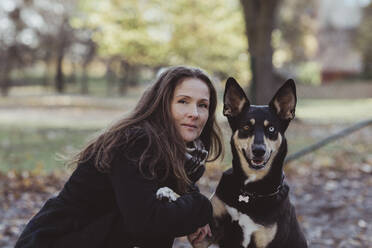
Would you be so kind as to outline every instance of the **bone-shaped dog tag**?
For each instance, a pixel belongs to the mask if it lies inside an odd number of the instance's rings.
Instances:
[[[249,196],[247,195],[248,196],[239,195],[239,200],[237,201],[242,202],[242,201],[248,203],[249,201]]]

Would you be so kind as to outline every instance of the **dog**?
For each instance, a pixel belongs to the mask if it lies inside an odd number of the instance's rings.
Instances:
[[[289,199],[289,188],[285,181],[283,169],[283,164],[287,151],[287,143],[284,135],[290,122],[295,116],[295,109],[297,101],[295,82],[291,79],[287,80],[274,96],[267,106],[259,106],[251,105],[243,90],[234,78],[229,78],[225,86],[223,115],[227,117],[232,133],[230,144],[233,158],[232,167],[223,173],[215,192],[211,198],[214,220],[212,227],[213,238],[194,245],[195,248],[208,247],[211,242],[218,243],[220,247],[233,248],[237,247],[252,248],[303,248],[307,247],[307,242],[297,220],[294,208]]]
[[[202,242],[192,244],[194,248],[204,248],[215,242],[221,248],[307,248],[307,242],[297,220],[294,206],[289,202],[289,187],[285,181],[283,169],[283,164],[287,151],[287,143],[284,135],[290,122],[295,116],[295,109],[297,101],[295,82],[291,79],[287,80],[284,84],[276,93],[268,105],[262,106],[251,105],[246,95],[236,80],[230,77],[227,81],[225,86],[223,115],[227,117],[232,133],[230,144],[233,158],[232,167],[223,173],[215,192],[211,198],[213,209],[213,219],[211,226],[213,238],[206,237]],[[168,191],[161,196],[171,198],[172,192]]]

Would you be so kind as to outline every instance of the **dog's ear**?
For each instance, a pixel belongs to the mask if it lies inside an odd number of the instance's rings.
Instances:
[[[295,116],[295,109],[297,101],[295,82],[291,79],[288,79],[284,84],[276,93],[272,100],[270,101],[269,106],[275,110],[277,114],[282,120],[286,120],[288,121],[292,120]]]
[[[234,117],[238,115],[246,105],[250,106],[250,103],[243,90],[234,78],[230,77],[229,77],[226,83],[224,95],[224,99],[223,97],[224,103],[223,114],[227,117]]]

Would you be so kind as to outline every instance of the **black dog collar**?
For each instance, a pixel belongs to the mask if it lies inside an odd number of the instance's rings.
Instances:
[[[238,197],[238,202],[244,202],[248,203],[251,200],[259,198],[264,199],[269,199],[276,198],[276,197],[280,192],[281,194],[282,189],[284,189],[284,180],[285,176],[283,172],[280,185],[278,186],[274,192],[267,194],[260,194],[253,192],[248,191],[244,186],[240,189],[240,194]]]
[[[272,192],[267,194],[263,194],[256,192],[248,191],[244,186],[242,178],[240,178],[233,174],[232,168],[223,173],[222,177],[216,189],[216,193],[219,198],[230,206],[234,206],[242,212],[248,211],[248,209],[260,207],[258,206],[265,206],[266,211],[268,207],[270,208],[276,206],[285,200],[288,196],[289,190],[289,186],[285,183],[283,174],[280,185]]]

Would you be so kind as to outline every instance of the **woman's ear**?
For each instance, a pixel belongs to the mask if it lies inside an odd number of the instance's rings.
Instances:
[[[234,78],[230,77],[228,79],[226,83],[224,95],[224,103],[223,114],[227,117],[234,117],[238,115],[247,104],[249,108],[250,103],[243,90]]]
[[[294,80],[290,79],[288,79],[284,84],[276,93],[272,100],[270,101],[269,106],[274,109],[279,118],[283,120],[288,120],[288,121],[292,120],[295,116],[295,109],[297,101],[296,93],[296,89]]]

